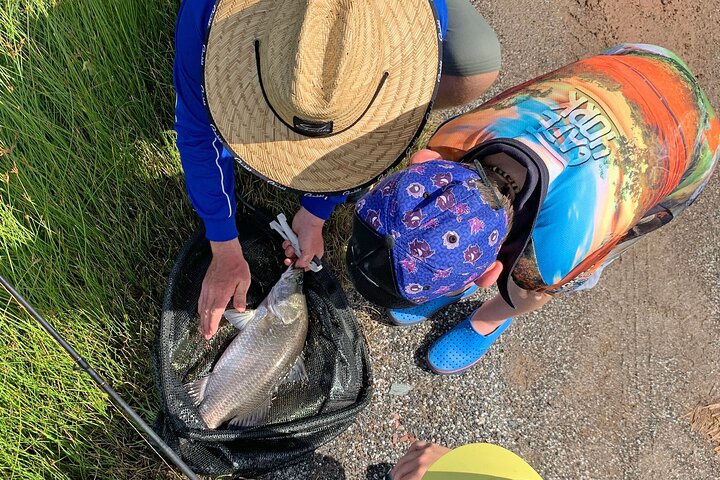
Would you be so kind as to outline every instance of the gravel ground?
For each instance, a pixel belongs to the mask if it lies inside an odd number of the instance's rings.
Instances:
[[[410,435],[452,446],[483,440],[508,447],[527,459],[545,479],[679,479],[708,480],[720,478],[720,460],[704,437],[691,431],[683,415],[697,404],[720,398],[720,295],[716,287],[720,272],[720,213],[720,179],[717,173],[697,203],[678,220],[641,242],[605,272],[602,281],[593,291],[563,296],[538,312],[518,318],[477,367],[463,375],[443,379],[426,371],[422,361],[428,344],[496,292],[492,289],[450,309],[424,325],[405,330],[378,323],[383,314],[350,292],[372,353],[376,387],[373,402],[346,433],[319,450],[312,459],[266,479],[380,479],[408,445]],[[693,69],[715,107],[720,108],[719,14],[714,3],[697,0],[596,0],[514,1],[489,0],[474,3],[497,31],[503,46],[503,72],[488,97],[533,77],[621,42],[657,43],[677,52]],[[401,397],[389,393],[394,384],[413,388]]]

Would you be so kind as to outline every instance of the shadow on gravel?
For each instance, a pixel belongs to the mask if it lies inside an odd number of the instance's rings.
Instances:
[[[390,478],[389,473],[394,465],[387,463],[380,463],[368,466],[366,472],[366,480],[385,480]]]
[[[414,363],[421,369],[427,372],[431,372],[426,359],[427,352],[431,345],[440,337],[454,326],[459,323],[482,305],[483,301],[471,301],[473,300],[451,305],[442,310],[436,314],[429,320],[431,324],[431,328],[419,344],[414,354]]]

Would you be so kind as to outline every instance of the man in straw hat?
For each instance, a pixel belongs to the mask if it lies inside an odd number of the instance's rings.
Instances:
[[[306,268],[314,256],[323,256],[322,226],[336,204],[343,202],[347,195],[373,182],[402,158],[421,130],[434,99],[438,108],[463,104],[481,95],[497,77],[500,64],[500,48],[494,33],[468,0],[362,0],[183,0],[177,19],[175,42],[174,82],[177,94],[175,130],[189,197],[205,226],[214,256],[204,280],[198,308],[205,338],[215,335],[222,312],[232,297],[234,307],[242,312],[251,275],[236,236],[233,161],[274,185],[304,195],[292,225],[298,236],[303,255],[296,264]]]

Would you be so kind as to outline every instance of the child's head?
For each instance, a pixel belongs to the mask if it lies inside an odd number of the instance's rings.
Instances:
[[[496,257],[509,228],[512,212],[507,200],[471,165],[442,160],[436,152],[422,150],[413,156],[411,166],[392,175],[378,184],[357,202],[352,235],[347,250],[347,263],[353,283],[360,293],[373,303],[392,308],[412,306],[458,289],[473,281],[485,287],[495,282],[502,268]]]

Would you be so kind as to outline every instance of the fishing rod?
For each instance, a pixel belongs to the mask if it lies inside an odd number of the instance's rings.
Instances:
[[[52,326],[10,285],[4,277],[0,275],[0,284],[31,316],[35,318],[62,348],[68,353],[81,369],[87,373],[111,398],[120,409],[129,416],[136,425],[147,434],[154,443],[174,465],[178,467],[190,480],[201,480],[182,460],[142,419],[122,398],[112,387],[105,382],[102,378]]]

